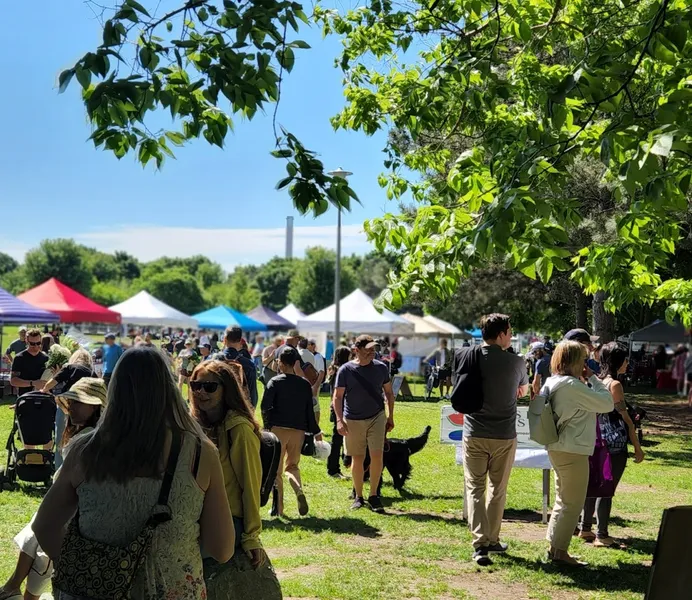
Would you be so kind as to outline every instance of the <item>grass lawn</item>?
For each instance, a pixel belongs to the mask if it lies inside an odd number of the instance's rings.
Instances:
[[[326,464],[306,457],[300,464],[311,513],[305,518],[298,517],[295,498],[286,485],[286,519],[265,519],[263,541],[280,577],[286,598],[314,598],[525,599],[564,599],[633,600],[643,597],[662,509],[675,505],[692,504],[692,440],[689,434],[692,420],[682,403],[669,397],[641,397],[635,398],[650,410],[651,419],[646,422],[647,458],[642,465],[629,464],[614,504],[611,533],[629,545],[627,550],[594,549],[575,538],[571,550],[592,564],[587,570],[563,573],[542,563],[546,552],[545,527],[540,521],[541,493],[541,470],[514,469],[510,483],[502,538],[510,543],[509,555],[497,558],[494,567],[482,570],[471,563],[471,537],[461,516],[462,469],[455,465],[454,447],[439,444],[439,403],[399,402],[395,416],[397,438],[418,435],[427,424],[433,427],[428,447],[411,458],[415,469],[404,496],[393,490],[385,474],[384,500],[387,514],[378,515],[366,510],[349,512],[349,481],[334,481],[326,475]],[[40,501],[42,491],[27,484],[19,492],[0,492],[0,578],[8,577],[17,556],[12,537],[27,523]],[[12,420],[7,398],[0,403],[0,443],[3,447]],[[322,397],[322,426],[328,429],[328,397]]]

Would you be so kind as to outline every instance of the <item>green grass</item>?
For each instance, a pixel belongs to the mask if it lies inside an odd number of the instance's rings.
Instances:
[[[564,573],[542,563],[546,551],[545,526],[540,523],[541,491],[541,470],[515,469],[511,476],[503,538],[511,544],[508,556],[498,558],[492,568],[481,570],[471,563],[471,537],[461,515],[462,469],[455,465],[454,447],[439,444],[439,403],[416,401],[397,404],[395,436],[406,437],[419,434],[428,423],[433,428],[427,448],[413,457],[414,471],[404,496],[393,490],[385,474],[384,500],[388,514],[378,515],[366,510],[349,512],[349,481],[334,481],[326,475],[326,464],[306,457],[300,462],[306,494],[311,506],[309,517],[299,518],[295,499],[286,485],[286,519],[265,519],[263,542],[278,572],[286,598],[330,598],[509,599],[567,599],[629,600],[640,599],[644,593],[662,509],[673,505],[692,504],[692,479],[689,468],[692,457],[692,442],[689,435],[648,436],[647,459],[642,465],[629,464],[614,504],[611,534],[627,542],[628,550],[595,549],[575,539],[570,549],[593,565],[585,571]],[[21,491],[0,493],[0,579],[9,575],[17,556],[12,537],[25,525],[40,502],[40,491],[26,484]],[[7,399],[0,406],[0,442],[4,443],[12,420]],[[328,431],[328,397],[322,397],[322,427]]]

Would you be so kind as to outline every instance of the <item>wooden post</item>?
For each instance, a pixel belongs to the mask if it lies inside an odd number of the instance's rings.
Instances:
[[[548,519],[547,515],[550,502],[550,479],[551,469],[543,469],[543,496],[542,519],[542,523],[547,525]]]

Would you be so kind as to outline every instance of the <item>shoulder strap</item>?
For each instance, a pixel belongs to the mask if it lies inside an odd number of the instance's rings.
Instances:
[[[361,375],[355,369],[351,371],[352,373],[360,383],[365,390],[371,395],[371,397],[379,403],[384,402],[384,398],[382,394],[378,394],[370,382]]]
[[[174,434],[165,473],[162,484],[158,501],[158,504],[164,506],[168,504],[168,500],[177,465],[182,443],[182,434]]]
[[[201,455],[201,439],[197,437],[196,442],[195,453],[193,461],[192,474],[195,479],[198,474],[199,466]]]

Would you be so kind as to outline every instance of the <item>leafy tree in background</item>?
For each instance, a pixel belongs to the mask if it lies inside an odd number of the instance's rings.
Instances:
[[[19,266],[18,262],[14,258],[7,254],[0,252],[0,276],[4,275],[12,271],[16,270]]]
[[[30,287],[27,281],[26,272],[23,265],[16,269],[0,276],[0,286],[13,295],[17,295],[25,291]]]
[[[347,76],[346,107],[333,121],[335,127],[372,133],[393,127],[424,143],[411,150],[390,135],[385,166],[390,171],[379,180],[393,200],[410,193],[418,206],[414,216],[389,214],[365,224],[368,235],[380,250],[390,246],[404,254],[401,268],[381,299],[396,308],[415,290],[426,290],[432,297],[449,298],[473,269],[497,261],[530,277],[548,282],[556,271],[574,269],[573,278],[589,295],[604,294],[606,309],[663,298],[690,321],[688,282],[676,279],[662,284],[662,274],[683,234],[691,175],[692,45],[689,41],[692,15],[688,0],[503,0],[437,0],[402,4],[372,0],[342,15],[318,6],[315,13],[327,33],[341,36],[345,45],[340,64]],[[606,169],[603,180],[613,185],[614,222],[613,237],[577,248],[569,247],[568,231],[586,218],[574,197],[552,202],[566,186],[575,159],[591,156],[601,161]]]
[[[114,257],[119,269],[120,274],[120,278],[127,280],[132,280],[140,277],[141,273],[139,261],[133,256],[123,251],[115,251]]]
[[[226,286],[226,300],[225,304],[241,312],[246,312],[258,306],[261,302],[261,292],[251,275],[253,269],[245,267],[237,267],[229,277],[228,283]]]
[[[80,86],[87,115],[93,127],[91,138],[96,146],[112,152],[120,159],[131,151],[142,165],[152,162],[161,167],[166,156],[174,157],[171,147],[184,145],[188,140],[204,137],[210,144],[222,147],[233,128],[232,115],[251,120],[258,110],[265,111],[274,105],[274,156],[286,162],[286,177],[276,184],[279,189],[287,187],[296,208],[302,213],[322,214],[332,204],[348,209],[355,194],[343,179],[329,177],[314,153],[306,149],[294,135],[278,128],[276,116],[282,81],[293,69],[298,51],[309,48],[307,42],[294,38],[300,23],[309,21],[298,2],[267,0],[260,2],[236,3],[230,0],[181,0],[163,10],[160,2],[145,2],[146,6],[134,0],[103,4],[87,0],[95,12],[100,12],[103,19],[102,43],[59,75],[59,90],[64,91],[75,77]],[[169,111],[173,120],[173,129],[159,129],[161,110]]]
[[[261,293],[261,304],[270,308],[276,311],[283,309],[288,303],[288,297],[291,280],[297,268],[300,261],[293,259],[288,259],[275,257],[266,263],[260,266],[255,277],[255,281]]]
[[[61,282],[85,295],[90,295],[93,279],[92,273],[85,259],[82,247],[70,239],[43,240],[38,248],[30,250],[26,255],[23,267],[28,287],[33,287],[40,284],[53,277],[57,278]]]
[[[98,251],[92,248],[82,247],[84,256],[84,261],[94,277],[99,282],[108,282],[117,281],[121,276],[120,267],[114,255]]]
[[[199,264],[196,269],[195,275],[203,289],[209,288],[213,285],[222,283],[225,278],[225,274],[222,268],[219,264],[212,262],[208,260]]]
[[[180,267],[176,267],[165,271],[151,273],[141,278],[137,283],[137,287],[145,289],[152,295],[173,307],[187,314],[192,314],[202,311],[207,307],[205,301],[196,279],[186,270]]]
[[[335,252],[321,247],[307,248],[305,257],[299,264],[291,281],[288,299],[304,312],[310,314],[334,303],[335,261]],[[353,291],[356,287],[356,276],[346,260],[341,268],[341,291],[342,297]]]
[[[96,302],[105,306],[112,306],[126,300],[136,293],[141,290],[133,291],[132,287],[126,284],[109,281],[104,282],[100,281],[96,281],[92,286],[90,298]]]

